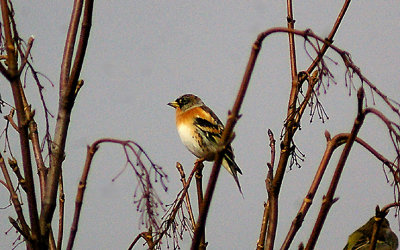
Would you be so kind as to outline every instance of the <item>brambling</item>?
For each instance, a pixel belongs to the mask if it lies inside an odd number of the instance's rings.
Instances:
[[[374,225],[378,220],[376,217],[372,217],[368,222],[354,232],[349,236],[347,245],[344,248],[344,250],[363,249],[370,249],[371,241]],[[388,220],[384,217],[378,233],[377,234],[377,243],[375,249],[380,250],[396,250],[398,247],[398,239],[395,233],[391,229]]]
[[[186,94],[167,104],[176,109],[176,126],[181,140],[188,150],[201,160],[213,161],[221,146],[220,142],[224,127],[222,123],[210,108],[205,105],[199,97],[191,94]],[[223,157],[222,164],[233,177],[241,193],[242,193],[237,174],[238,173],[242,174],[241,170],[235,162],[232,148],[229,143],[226,148],[226,152]]]

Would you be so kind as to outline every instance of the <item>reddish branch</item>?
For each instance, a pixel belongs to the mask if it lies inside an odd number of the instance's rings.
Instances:
[[[265,181],[267,192],[270,188],[270,186],[273,179],[273,169],[275,162],[275,140],[272,132],[269,128],[268,130],[268,134],[270,143],[269,145],[271,149],[271,160],[267,165],[268,169],[267,170],[267,177]],[[263,250],[264,248],[267,229],[269,217],[269,202],[267,201],[264,205],[264,210],[261,227],[259,239],[257,243],[257,250]]]
[[[131,244],[128,248],[128,249],[132,249],[138,241],[142,238],[146,241],[149,250],[150,249],[154,249],[155,247],[153,239],[152,231],[151,230],[148,232],[143,232],[137,235],[133,242]]]
[[[81,70],[90,32],[93,6],[93,0],[76,0],[74,6],[66,42],[60,80],[60,92],[59,109],[54,139],[51,146],[49,175],[47,176],[47,169],[44,164],[36,124],[33,119],[34,113],[27,101],[21,83],[20,76],[27,64],[28,64],[37,83],[38,83],[37,72],[33,70],[29,62],[30,52],[34,39],[29,38],[25,51],[20,44],[21,40],[18,35],[13,17],[12,2],[5,0],[0,1],[5,42],[7,69],[0,62],[0,72],[10,81],[17,115],[17,125],[13,124],[12,116],[9,120],[19,133],[24,177],[18,179],[23,182],[27,196],[31,228],[29,237],[23,234],[33,248],[40,248],[55,247],[55,242],[52,235],[51,222],[53,217],[61,172],[61,167],[64,157],[64,151],[71,110],[78,91],[80,87],[78,80]],[[31,140],[39,176],[42,206],[40,220],[39,219],[32,171],[31,152],[29,140]],[[62,235],[63,212],[60,212],[60,229],[59,236]],[[75,40],[80,26],[79,42]],[[21,64],[18,68],[18,55],[21,59]],[[61,241],[59,237],[58,247],[61,248]],[[47,121],[47,109],[44,103],[46,115]],[[50,138],[47,129],[46,138]],[[75,51],[75,44],[78,45]]]
[[[204,230],[209,209],[213,194],[215,189],[216,183],[219,173],[222,160],[225,150],[225,146],[228,144],[232,134],[234,126],[236,125],[237,121],[240,117],[239,113],[246,91],[248,87],[251,75],[253,71],[256,60],[261,47],[261,43],[257,41],[253,46],[248,64],[247,65],[243,79],[236,99],[231,112],[229,114],[225,129],[224,129],[221,140],[221,145],[222,149],[216,156],[212,169],[203,202],[200,210],[199,217],[195,229],[191,247],[192,250],[198,250],[201,240],[201,235]]]
[[[7,73],[4,73],[4,69],[2,70],[3,74],[10,82],[16,110],[21,152],[24,172],[24,176],[26,183],[26,192],[28,203],[29,213],[31,228],[31,242],[33,247],[40,247],[44,245],[44,240],[41,236],[39,228],[39,224],[38,211],[33,177],[30,150],[28,130],[29,116],[27,118],[25,111],[25,107],[22,98],[22,88],[18,71],[18,61],[15,44],[17,39],[13,35],[17,31],[13,31],[10,23],[11,15],[7,0],[1,0],[2,25],[4,30],[5,44],[7,55]]]
[[[338,162],[327,193],[324,197],[323,202],[311,235],[305,249],[314,249],[315,245],[317,241],[328,213],[331,207],[335,201],[334,196],[337,187],[343,170],[351,149],[359,131],[364,121],[366,113],[363,111],[364,89],[360,88],[357,94],[358,102],[358,113],[353,126],[352,130],[347,140],[344,148]]]
[[[166,213],[163,217],[163,222],[161,226],[159,231],[153,232],[151,226],[148,232],[143,232],[137,236],[127,249],[133,249],[133,248],[140,238],[145,239],[149,249],[153,249],[158,246],[159,246],[165,235],[166,236],[171,237],[175,237],[177,224],[176,219],[178,212],[182,209],[182,205],[187,195],[188,190],[192,179],[198,169],[199,165],[200,164],[196,163],[193,169],[188,177],[185,182],[183,189],[178,193],[177,197]],[[171,231],[171,233],[167,232]]]
[[[18,218],[18,220],[22,228],[21,233],[29,243],[30,239],[30,229],[27,223],[26,223],[21,204],[16,193],[10,177],[7,169],[5,164],[3,156],[0,154],[0,167],[2,171],[5,180],[5,184],[10,194],[12,202]]]
[[[294,86],[294,88],[292,89],[296,89],[298,84],[297,71],[296,53],[294,35],[293,33],[288,33],[289,43],[290,64],[291,66],[292,86]],[[292,0],[287,0],[287,27],[290,29],[294,29],[295,19],[294,21],[293,11]]]
[[[295,235],[300,228],[305,217],[312,203],[313,199],[321,181],[326,169],[329,162],[334,151],[341,145],[345,143],[349,136],[349,134],[339,134],[335,136],[335,137],[331,139],[329,133],[326,131],[325,135],[327,140],[327,144],[326,149],[312,183],[308,192],[294,220],[293,221],[290,229],[281,248],[282,249],[289,249],[290,246],[293,240]]]
[[[282,245],[281,249],[289,249],[291,243],[295,235],[300,228],[305,217],[312,203],[315,194],[318,188],[321,181],[322,177],[325,172],[327,166],[333,153],[338,147],[346,142],[350,135],[349,133],[344,133],[336,135],[335,137],[331,139],[329,134],[330,133],[326,132],[327,146],[319,167],[312,183],[306,197],[305,197],[297,215],[293,221],[290,229],[283,244]],[[390,161],[372,147],[362,139],[358,137],[354,140],[366,149],[387,167],[393,175],[396,185],[400,184],[399,176],[396,175],[396,167],[393,162]],[[391,207],[398,205],[398,203],[393,203],[381,210],[383,211],[388,209]],[[380,118],[383,120],[388,120],[383,114]],[[368,113],[366,109],[364,112]]]
[[[192,224],[193,229],[194,228],[195,222],[189,195],[190,194],[186,193],[185,198],[186,208],[188,212],[190,220]],[[179,173],[180,173],[181,178],[181,182],[182,182],[184,188],[187,184],[187,183],[184,170],[182,165],[178,162],[176,164],[176,168],[177,168]]]
[[[98,149],[98,143],[94,143],[89,147],[88,145],[87,152],[86,161],[83,170],[82,175],[80,180],[76,197],[75,202],[75,208],[73,220],[71,227],[69,239],[68,244],[66,249],[72,249],[74,242],[77,230],[78,230],[78,225],[80,217],[80,214],[83,202],[84,195],[87,183],[87,180],[89,172],[94,155]]]
[[[62,172],[60,176],[59,193],[59,213],[58,234],[57,245],[57,250],[61,250],[62,246],[63,237],[64,233],[64,211],[65,197],[64,192],[63,177]]]
[[[400,141],[400,126],[394,123],[384,116],[383,113],[376,109],[372,108],[366,108],[365,110],[366,114],[373,114],[377,116],[380,120],[384,122],[388,130],[393,144],[396,151],[397,155],[400,155],[399,143]]]
[[[203,191],[203,186],[202,184],[203,176],[202,172],[204,167],[203,163],[200,161],[196,161],[197,168],[195,176],[196,178],[196,186],[198,202],[198,208],[200,209],[201,205],[202,206],[204,198]],[[206,249],[207,245],[205,238],[205,229],[204,227],[202,234],[199,246],[199,250],[203,250]]]
[[[139,189],[141,193],[137,201],[138,210],[142,210],[147,214],[142,215],[149,220],[145,225],[158,229],[158,225],[155,217],[156,215],[155,209],[162,204],[153,189],[153,185],[150,179],[153,172],[155,176],[155,180],[160,182],[166,191],[166,187],[164,183],[164,178],[168,178],[161,169],[161,168],[152,162],[147,154],[139,145],[132,141],[126,141],[108,138],[104,138],[96,141],[90,146],[88,146],[86,160],[79,184],[75,202],[75,208],[73,220],[71,227],[68,244],[66,249],[72,249],[78,227],[82,205],[87,184],[87,179],[92,163],[93,158],[101,143],[112,143],[121,145],[123,148],[127,162],[133,169],[137,178]],[[144,154],[146,159],[149,161],[151,166],[149,170],[146,169],[145,165],[141,159],[141,154]],[[130,159],[130,153],[134,154],[137,164]],[[141,204],[145,205],[144,209],[139,208]]]
[[[55,209],[58,186],[62,163],[64,159],[64,152],[66,140],[72,108],[76,97],[76,91],[79,75],[82,65],[90,32],[93,7],[93,0],[75,0],[72,13],[64,51],[60,77],[60,86],[59,105],[55,131],[51,147],[50,160],[50,166],[47,181],[45,197],[42,203],[42,209],[40,219],[40,224],[42,235],[48,235],[48,230],[47,226],[51,223]],[[81,25],[81,30],[78,47],[76,50],[74,63],[72,60],[79,25],[82,14],[83,2],[85,2],[83,12],[83,19]],[[74,67],[70,70],[73,63]]]
[[[279,162],[284,162],[284,165],[280,164],[278,166],[278,170],[274,178],[270,178],[267,190],[268,194],[268,206],[264,205],[264,209],[268,209],[270,211],[264,211],[264,215],[269,215],[268,219],[262,220],[269,223],[264,226],[268,225],[267,230],[266,249],[273,249],[277,227],[278,213],[278,200],[280,185],[273,185],[274,181],[278,180],[282,181],[284,173],[284,171],[279,171],[283,166],[286,167],[290,152],[289,148],[291,143],[291,139],[297,127],[292,115],[296,113],[296,104],[298,97],[299,89],[300,85],[298,79],[296,59],[296,54],[294,37],[293,33],[288,32],[289,40],[289,48],[291,71],[292,81],[291,90],[288,104],[286,130],[286,137],[282,144],[281,157]],[[293,16],[292,1],[288,0],[287,3],[287,14],[288,12],[287,21],[288,29],[293,30],[295,21]],[[307,99],[304,103],[308,103]],[[261,243],[259,239],[259,244]],[[264,242],[262,242],[263,246]]]
[[[376,247],[378,240],[378,234],[384,219],[388,213],[390,208],[400,206],[400,204],[398,203],[392,203],[387,205],[382,209],[380,209],[378,205],[376,208],[375,213],[375,222],[373,226],[373,229],[370,241],[370,245],[369,249],[372,250],[376,249]]]
[[[45,195],[46,185],[46,177],[47,169],[45,166],[40,145],[37,126],[36,122],[32,119],[29,124],[29,132],[30,138],[32,142],[32,146],[36,164],[39,176],[40,192],[41,196],[41,200],[43,200]]]
[[[287,111],[287,121],[285,125],[286,129],[285,133],[286,137],[282,143],[280,160],[279,161],[277,171],[274,178],[271,180],[268,190],[268,216],[269,214],[266,244],[265,249],[273,249],[277,229],[278,219],[278,201],[280,186],[283,179],[284,171],[283,171],[286,167],[290,152],[290,145],[297,126],[298,125],[294,123],[293,116],[296,112],[296,103],[298,99],[299,88],[300,86],[298,79],[294,35],[295,34],[288,32],[289,40],[289,47],[292,82]],[[288,29],[293,30],[295,21],[293,15],[292,2],[291,0],[287,0],[287,23]]]
[[[178,192],[177,198],[171,207],[163,217],[164,218],[165,218],[161,226],[162,230],[156,234],[156,239],[154,242],[155,245],[159,245],[163,238],[168,232],[170,229],[172,232],[172,237],[176,230],[173,228],[175,223],[175,220],[179,210],[182,208],[182,204],[190,186],[192,179],[196,172],[199,165],[200,164],[196,163],[188,178],[187,178],[185,186],[183,188],[179,194]]]
[[[398,202],[393,202],[395,203],[391,203],[386,205],[381,209],[380,210],[381,213],[383,213],[387,214],[389,212],[390,208],[396,207],[400,207],[400,203]]]
[[[296,63],[296,57],[294,37],[295,33],[290,32],[294,30],[294,21],[292,4],[292,0],[287,0],[287,15],[290,54],[290,58],[292,81],[292,86],[288,103],[287,120],[285,127],[285,137],[282,143],[282,148],[278,165],[274,180],[272,182],[271,187],[268,193],[269,197],[269,216],[268,235],[266,245],[266,249],[273,249],[278,219],[278,201],[280,188],[291,151],[290,148],[292,141],[292,139],[297,129],[305,107],[312,95],[314,85],[309,80],[309,87],[304,101],[303,102],[303,110],[300,109],[300,112],[296,112],[296,101],[297,101],[301,83],[298,78]],[[308,76],[321,61],[325,53],[330,46],[333,40],[333,38],[350,2],[351,1],[346,1],[340,13],[330,34],[324,43],[322,50],[317,51],[318,56],[314,59],[313,63],[306,72]],[[260,34],[258,38],[262,41],[267,35],[266,33],[263,39],[263,34]],[[294,117],[297,113],[297,117],[295,120]],[[305,35],[304,39],[308,39]],[[329,44],[325,42],[329,40]]]
[[[332,38],[324,39],[316,35],[310,30],[301,31],[287,28],[272,28],[260,34],[259,35],[254,43],[239,92],[225,129],[222,144],[223,146],[227,141],[227,137],[232,133],[233,127],[237,121],[240,108],[242,102],[249,83],[250,78],[259,52],[260,51],[263,40],[268,36],[275,33],[290,33],[304,37],[309,42],[309,37],[311,37],[318,41],[323,43],[335,51],[341,56],[347,67],[352,69],[363,80],[370,86],[374,86],[369,82],[365,81],[357,67],[352,62],[347,52],[344,51],[335,46],[331,42]],[[270,196],[270,201],[271,211],[270,218],[276,218],[269,222],[277,224],[277,204],[279,191],[290,154],[290,144],[298,125],[290,121],[286,125],[286,131],[277,170],[272,185],[275,195]],[[199,232],[205,224],[207,214],[217,178],[219,173],[219,168],[221,161],[222,150],[220,154],[217,154],[205,196],[204,203],[200,211],[200,216],[195,230],[195,234],[192,243],[192,249],[196,249],[199,244]],[[318,54],[322,60],[323,54],[320,50]],[[289,101],[289,107],[292,108],[291,104],[290,106],[291,101]],[[275,226],[272,224],[271,229]]]
[[[292,30],[285,28],[273,28],[260,34],[255,44],[259,44],[263,39],[271,34],[279,32],[291,33],[302,36],[308,41],[308,37],[311,37],[323,43],[327,46],[331,48],[339,54],[342,58],[346,66],[353,71],[356,75],[382,98],[397,115],[400,115],[398,109],[393,105],[391,100],[388,97],[378,90],[376,88],[371,82],[362,75],[359,69],[351,60],[348,53],[342,50],[330,43],[326,40],[316,35],[309,30],[304,31]],[[274,187],[275,191],[279,193],[279,189],[283,179],[284,171],[286,166],[290,151],[290,147],[289,146],[294,133],[297,128],[297,124],[293,123],[287,122],[286,126],[286,130],[285,137],[283,141],[283,145],[280,160],[278,166],[272,186]],[[270,218],[277,218],[277,213],[272,212],[277,210],[277,205],[272,205],[278,201],[277,197],[273,197],[269,196],[271,204],[271,211]],[[270,220],[270,223],[276,223],[278,220]],[[275,227],[271,226],[271,230]]]
[[[307,71],[310,75],[313,71],[318,65],[321,61],[328,48],[329,48],[331,43],[333,43],[333,39],[341,23],[350,4],[351,0],[346,0],[343,5],[341,10],[331,31],[326,40],[329,43],[324,43],[322,47],[317,56],[307,70]]]
[[[28,60],[30,56],[30,52],[33,45],[34,39],[34,38],[32,35],[28,40],[27,46],[25,52],[24,52],[21,50],[19,50],[19,53],[21,57],[21,64],[18,71],[19,73],[20,74],[21,74],[25,67],[26,63],[28,63]]]

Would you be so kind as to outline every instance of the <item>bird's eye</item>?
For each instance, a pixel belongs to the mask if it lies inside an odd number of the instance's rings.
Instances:
[[[188,100],[184,98],[180,98],[178,101],[178,103],[181,107],[188,103]]]

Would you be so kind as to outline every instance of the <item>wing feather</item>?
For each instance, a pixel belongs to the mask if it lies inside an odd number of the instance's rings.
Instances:
[[[211,141],[215,143],[218,143],[222,135],[222,134],[224,127],[222,123],[218,118],[213,112],[213,111],[206,106],[202,106],[201,109],[202,115],[195,118],[194,124],[203,134],[206,137]]]

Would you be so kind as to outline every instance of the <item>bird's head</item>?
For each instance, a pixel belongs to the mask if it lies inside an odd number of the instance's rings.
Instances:
[[[192,94],[186,94],[182,96],[181,96],[174,101],[167,104],[168,105],[176,109],[179,109],[184,112],[186,110],[190,109],[190,108],[204,105],[204,104],[200,98]]]

